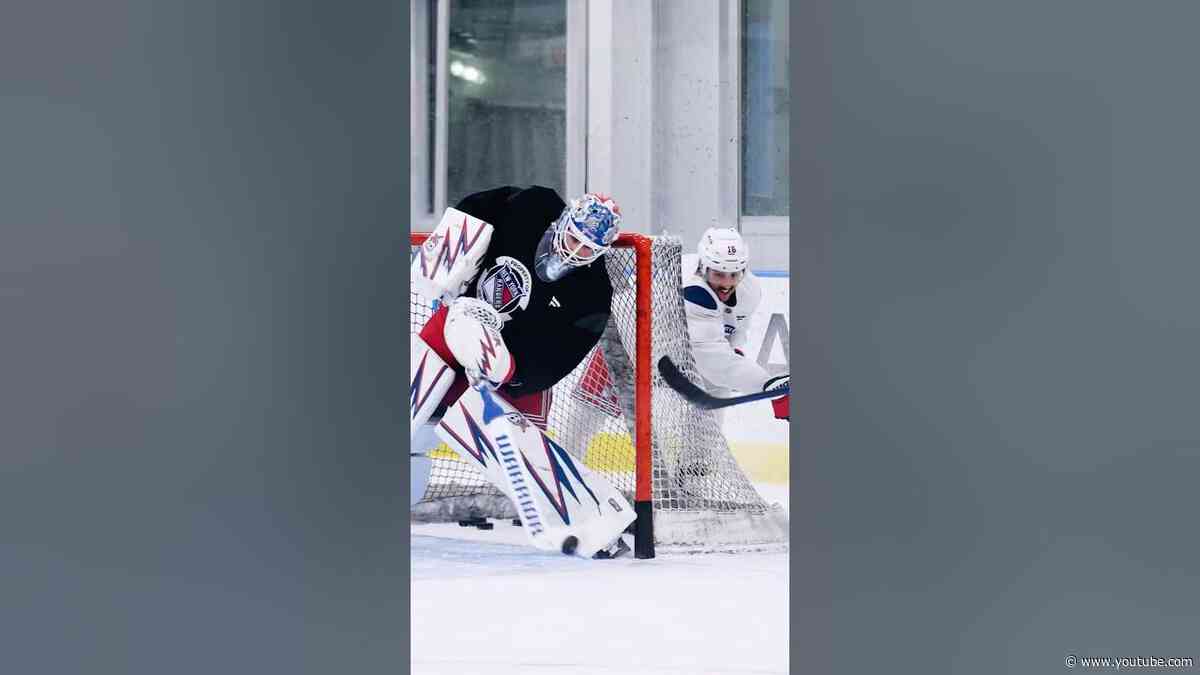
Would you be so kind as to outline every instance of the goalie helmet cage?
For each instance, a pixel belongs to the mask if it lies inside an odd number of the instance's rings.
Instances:
[[[549,436],[624,493],[635,506],[635,556],[653,558],[656,550],[692,552],[784,549],[787,545],[787,517],[778,505],[767,505],[738,465],[724,439],[718,413],[694,407],[663,382],[654,364],[663,356],[669,356],[691,380],[699,382],[688,340],[680,287],[682,248],[677,237],[621,234],[603,260],[613,287],[611,314],[600,341],[576,368],[545,395],[544,415],[530,415],[535,423],[543,423]],[[483,516],[499,518],[516,517],[510,500],[445,445],[433,451],[433,467],[425,496],[412,510],[417,521],[451,521]],[[410,291],[410,329],[417,333],[436,307],[430,300]],[[413,254],[428,234],[415,232],[410,236]]]

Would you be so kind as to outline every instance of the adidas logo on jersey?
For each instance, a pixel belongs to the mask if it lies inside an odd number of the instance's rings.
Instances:
[[[561,307],[561,305],[555,296],[552,296],[549,303],[549,306],[559,308]]]

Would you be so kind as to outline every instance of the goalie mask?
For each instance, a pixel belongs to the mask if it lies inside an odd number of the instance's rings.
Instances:
[[[618,236],[621,219],[619,207],[609,196],[589,193],[567,205],[560,216],[547,230],[539,243],[535,259],[535,270],[541,281],[550,282],[558,280],[574,269],[588,265],[601,258],[609,249]]]

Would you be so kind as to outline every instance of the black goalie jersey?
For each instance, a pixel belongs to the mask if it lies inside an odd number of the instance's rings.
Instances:
[[[543,282],[534,271],[535,254],[541,237],[563,211],[566,203],[552,190],[538,185],[525,189],[508,186],[468,195],[454,207],[492,225],[494,231],[478,275],[470,283],[467,294],[502,305],[511,297],[512,289],[505,288],[511,281],[509,272],[497,268],[506,265],[521,265],[532,282],[531,294],[524,308],[509,306],[510,318],[501,329],[504,340],[515,361],[516,371],[502,391],[514,398],[542,391],[553,386],[571,372],[597,343],[609,317],[612,291],[603,256],[588,266],[576,269],[555,282]],[[488,297],[480,296],[480,278],[486,279]],[[498,266],[497,259],[506,257],[516,261],[506,260]]]

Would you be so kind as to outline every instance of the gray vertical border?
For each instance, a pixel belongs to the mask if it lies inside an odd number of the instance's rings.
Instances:
[[[1091,671],[1076,659],[1091,657],[1200,657],[1195,636],[1200,616],[1200,548],[1194,521],[1200,510],[1200,419],[1194,411],[1200,377],[1196,207],[1200,91],[1193,87],[1200,4],[1114,1],[1008,2],[841,0],[793,4],[793,280],[794,362],[792,665],[794,672],[1055,673]]]
[[[411,541],[409,532],[410,462],[404,461],[401,465],[400,493],[405,498],[398,502],[403,510],[397,514],[401,535],[398,549],[402,562],[402,573],[395,576],[403,583],[399,601],[403,611],[395,627],[401,636],[402,654],[396,673],[411,671]],[[399,92],[400,108],[408,113],[409,117],[398,121],[399,155],[396,163],[402,173],[402,184],[411,185],[413,178],[411,174],[410,126],[419,122],[410,117],[413,110],[412,97],[416,93],[422,101],[426,92],[413,92],[411,86],[401,86],[398,78],[385,84]],[[399,313],[405,326],[410,325],[408,297],[410,285],[410,248],[405,247],[403,252],[397,250],[394,259],[398,274],[387,276],[399,279],[394,305],[402,308]],[[411,11],[399,11],[401,17],[398,34],[406,38],[396,73],[411,73],[424,64],[413,64]],[[403,413],[408,411],[407,398],[396,408],[400,421],[399,427],[403,436],[387,444],[403,455],[408,453],[410,429],[408,419]],[[411,368],[410,351],[402,345],[399,349],[402,375],[407,378]],[[400,213],[404,223],[397,223],[397,228],[409,232],[414,228],[410,216],[414,211],[410,205]],[[426,145],[426,151],[433,151],[434,145]],[[424,128],[425,120],[418,120]]]
[[[409,670],[408,540],[404,424],[408,190],[408,10],[402,3],[124,1],[47,3],[21,0],[5,4],[0,27],[0,493],[0,671],[7,673],[395,673]]]
[[[822,474],[820,456],[837,451],[833,446],[831,417],[832,347],[831,226],[830,170],[832,159],[832,70],[826,47],[830,34],[827,0],[806,0],[791,4],[791,166],[790,271],[792,408],[790,482],[791,545],[790,550],[790,672],[833,673],[832,651],[832,554],[828,520],[832,503],[832,476]]]

